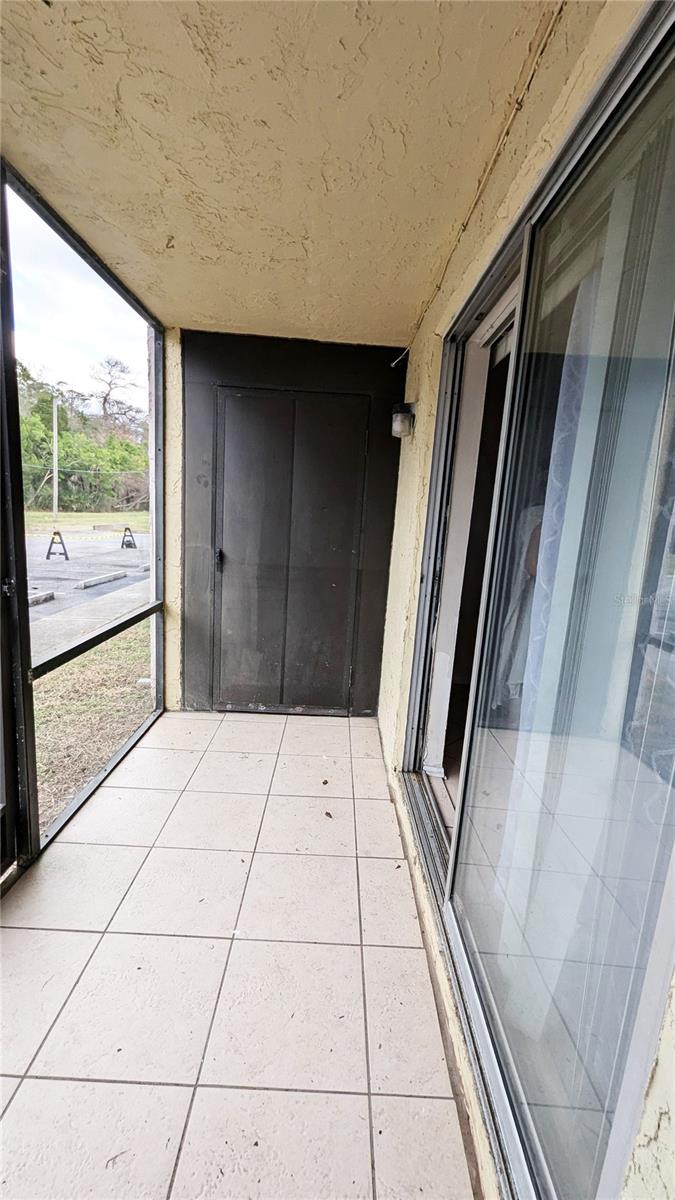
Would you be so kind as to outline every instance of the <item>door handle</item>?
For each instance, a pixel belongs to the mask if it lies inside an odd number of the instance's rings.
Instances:
[[[225,560],[225,555],[223,549],[219,547],[215,552],[215,557],[216,569],[222,572]]]

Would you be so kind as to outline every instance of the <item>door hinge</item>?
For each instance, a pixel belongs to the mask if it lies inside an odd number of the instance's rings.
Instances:
[[[7,578],[2,581],[1,592],[2,590],[2,595],[8,598],[12,598],[16,593],[16,580],[12,578]]]

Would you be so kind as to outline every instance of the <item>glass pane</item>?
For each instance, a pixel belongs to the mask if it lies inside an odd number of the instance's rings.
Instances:
[[[672,73],[630,119],[605,153],[538,234],[521,395],[516,408],[471,752],[452,901],[470,955],[506,1078],[541,1187],[569,1200],[588,1200],[596,1195],[673,843],[675,740],[675,525],[675,406],[672,387],[672,342],[675,299],[675,148]]]
[[[36,681],[33,686],[40,827],[41,835],[86,784],[94,777],[156,707],[156,694],[153,663],[154,617],[133,626]]]
[[[148,361],[148,325],[17,195],[8,188],[8,210],[13,279],[29,592],[32,659],[34,663],[98,630],[150,601],[152,582],[151,477],[149,468],[150,404]]]

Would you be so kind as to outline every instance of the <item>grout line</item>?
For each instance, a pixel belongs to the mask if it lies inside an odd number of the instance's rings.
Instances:
[[[195,846],[163,843],[159,845],[144,843],[98,842],[79,841],[64,841],[60,844],[82,846],[164,850],[172,851],[176,850],[194,853],[251,854],[253,850],[252,846],[244,847]],[[323,851],[309,851],[263,850],[257,849],[257,853],[264,856],[270,855],[297,858],[301,857],[320,858],[355,858],[356,854],[350,853]],[[363,854],[358,857],[369,861],[380,860],[396,862],[406,861],[404,855]]]
[[[109,929],[105,930],[67,929],[52,927],[22,926],[2,926],[0,929],[7,929],[29,931],[88,934],[92,936],[105,934],[109,937],[134,937],[163,938],[181,940],[218,941],[240,943],[254,943],[280,945],[313,945],[346,948],[358,948],[361,942],[339,942],[314,939],[257,937],[240,936],[235,932],[224,934],[204,934],[170,933],[159,931],[145,930]],[[409,951],[419,950],[423,948],[420,944],[413,945],[394,943],[376,943],[366,942],[363,944],[369,948]]]
[[[325,792],[321,797],[315,794],[282,793],[272,791],[252,792],[247,792],[241,789],[228,791],[221,789],[212,789],[201,787],[195,789],[189,788],[189,783],[180,789],[168,787],[154,787],[147,784],[141,784],[123,785],[117,783],[110,785],[105,784],[105,790],[174,792],[179,790],[181,794],[188,792],[192,795],[199,794],[218,795],[226,798],[238,796],[267,797],[274,799],[314,800],[338,800],[377,801],[383,803],[391,803],[391,796],[326,796]],[[87,801],[104,788],[102,783]],[[265,757],[279,757],[268,753]],[[253,752],[248,752],[251,757]]]
[[[231,938],[214,1003],[195,1082],[192,1091],[166,1194],[166,1200],[171,1198],[190,1121],[198,1088],[200,1081],[216,1016],[235,939]],[[255,845],[249,861],[244,884],[234,923],[235,930],[238,925],[243,907],[252,868],[269,800],[272,783],[278,765],[280,750],[278,750],[275,759],[275,765],[270,777],[269,785],[261,815]],[[287,724],[287,717],[284,721],[281,743]]]
[[[354,834],[356,854],[355,860],[356,868],[356,883],[360,955],[365,1052],[369,1133],[369,1138],[371,1165],[371,1180],[372,1200],[377,1200],[377,1183],[373,1121],[372,1088],[367,1006],[364,951],[363,944],[363,930],[360,887],[360,879],[358,849],[358,835],[356,809],[356,801],[354,797],[353,806]],[[353,766],[353,759],[350,753],[350,766],[352,778],[352,792],[355,797]],[[350,751],[351,749],[351,725],[349,731]]]
[[[367,1095],[366,1091],[355,1089],[312,1088],[235,1084],[207,1083],[195,1085],[191,1082],[84,1076],[48,1075],[35,1073],[24,1078],[40,1082],[79,1082],[113,1086],[154,1087],[190,1089],[198,1087],[203,1090],[222,1091],[239,1091],[287,1094],[353,1096],[363,1097]],[[376,1098],[385,1098],[418,1099],[443,1103],[455,1103],[455,1097],[421,1093],[376,1092]],[[4,1078],[23,1079],[24,1077],[5,1075]],[[563,1107],[565,1106],[537,1105],[537,1107]],[[567,1106],[572,1111],[577,1111],[577,1106]],[[595,1113],[598,1109],[585,1109]]]
[[[9,1101],[4,1112],[12,1104],[32,1066],[50,1036],[100,945],[113,920],[136,881],[151,852],[151,846],[140,862],[129,883],[111,914],[104,928],[100,933],[96,942],[46,1032],[29,1061],[27,1066],[21,1077],[21,1081]],[[178,795],[174,803],[157,835],[158,838],[180,799],[181,791]],[[85,932],[95,933],[99,931],[90,930]]]
[[[216,722],[217,721],[212,722],[213,726],[213,732],[211,737],[203,753],[207,752],[211,746],[216,736],[219,732],[222,727],[223,722],[222,721]]]

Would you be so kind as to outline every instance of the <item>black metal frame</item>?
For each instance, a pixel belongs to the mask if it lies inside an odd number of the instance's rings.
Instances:
[[[163,457],[164,329],[157,319],[67,224],[4,159],[1,164],[2,336],[2,488],[3,502],[2,575],[2,643],[3,665],[9,661],[11,674],[11,703],[3,703],[3,736],[8,769],[13,771],[8,781],[8,796],[16,799],[11,811],[17,866],[3,880],[3,892],[55,837],[93,792],[163,711],[164,677],[163,613],[164,469]],[[16,365],[13,341],[14,321],[5,184],[11,186],[49,226],[148,324],[149,377],[151,389],[150,460],[154,559],[152,573],[155,599],[91,635],[31,665],[21,452]],[[145,619],[154,619],[155,708],[105,765],[68,804],[40,837],[32,683]]]
[[[162,600],[157,600],[130,612],[127,616],[108,625],[77,642],[71,644],[33,664],[28,673],[28,680],[32,683],[72,661],[76,658],[136,624],[162,611],[163,605]]]
[[[3,740],[16,772],[13,782],[7,781],[8,799],[12,805],[13,836],[17,866],[21,869],[34,858],[40,849],[32,692],[29,681],[30,647],[21,454],[16,455],[16,448],[20,443],[17,380],[13,341],[14,321],[9,238],[6,197],[6,175],[4,163],[0,163],[0,248],[1,252],[0,315],[2,330],[2,512],[3,569],[2,590],[2,658],[10,663],[12,705],[3,706]]]

